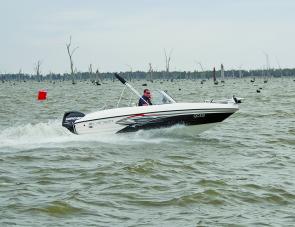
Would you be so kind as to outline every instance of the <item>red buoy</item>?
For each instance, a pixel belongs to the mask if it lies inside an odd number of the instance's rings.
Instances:
[[[47,91],[43,90],[39,90],[38,93],[38,100],[42,100],[40,101],[45,100],[46,100],[47,96]]]

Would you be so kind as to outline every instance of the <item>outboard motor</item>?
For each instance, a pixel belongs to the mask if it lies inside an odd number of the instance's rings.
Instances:
[[[233,94],[233,99],[236,104],[242,103],[242,99],[244,98],[239,98],[234,95]]]
[[[62,126],[66,128],[73,133],[77,134],[76,133],[74,127],[74,122],[79,119],[85,116],[85,114],[80,112],[74,111],[69,111],[71,112],[66,112],[63,117],[62,124]]]

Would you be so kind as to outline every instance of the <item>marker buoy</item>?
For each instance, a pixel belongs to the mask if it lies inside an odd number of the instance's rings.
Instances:
[[[38,93],[38,100],[42,101],[45,100],[46,100],[47,96],[47,91],[43,90],[39,90]]]

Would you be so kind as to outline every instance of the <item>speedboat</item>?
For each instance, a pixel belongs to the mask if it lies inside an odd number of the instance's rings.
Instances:
[[[238,105],[241,99],[234,97],[230,99],[216,101],[212,100],[199,103],[178,103],[166,92],[159,89],[153,99],[153,105],[139,106],[134,106],[120,107],[108,109],[104,109],[91,113],[86,114],[75,111],[66,112],[63,117],[62,126],[66,128],[71,132],[77,134],[85,134],[94,133],[101,134],[134,132],[140,130],[153,129],[180,125],[190,129],[197,134],[209,129],[217,123],[221,122],[240,109]],[[133,93],[140,98],[141,98],[140,94],[123,78],[117,74],[114,76],[121,81],[126,87],[130,88]],[[119,101],[120,102],[122,95],[122,93]]]

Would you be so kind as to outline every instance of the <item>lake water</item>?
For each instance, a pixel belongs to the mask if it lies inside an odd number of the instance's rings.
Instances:
[[[292,78],[272,78],[265,84],[261,79],[252,84],[248,78],[227,80],[223,86],[214,86],[211,80],[202,85],[197,81],[182,81],[148,83],[149,89],[160,88],[167,90],[178,101],[201,101],[207,99],[229,98],[234,94],[245,99],[238,112],[214,128],[199,135],[184,135],[178,132],[177,127],[110,136],[96,135],[77,136],[72,134],[60,125],[64,111],[75,110],[87,113],[99,109],[105,104],[115,105],[123,87],[119,82],[105,81],[102,86],[95,86],[88,82],[79,82],[74,86],[70,82],[42,83],[32,82],[0,83],[0,226],[187,226],[294,226],[295,219],[295,83]],[[41,89],[48,89],[48,100],[41,102],[37,101],[37,92]],[[135,81],[131,83],[140,91],[145,88],[140,85],[146,81]]]

